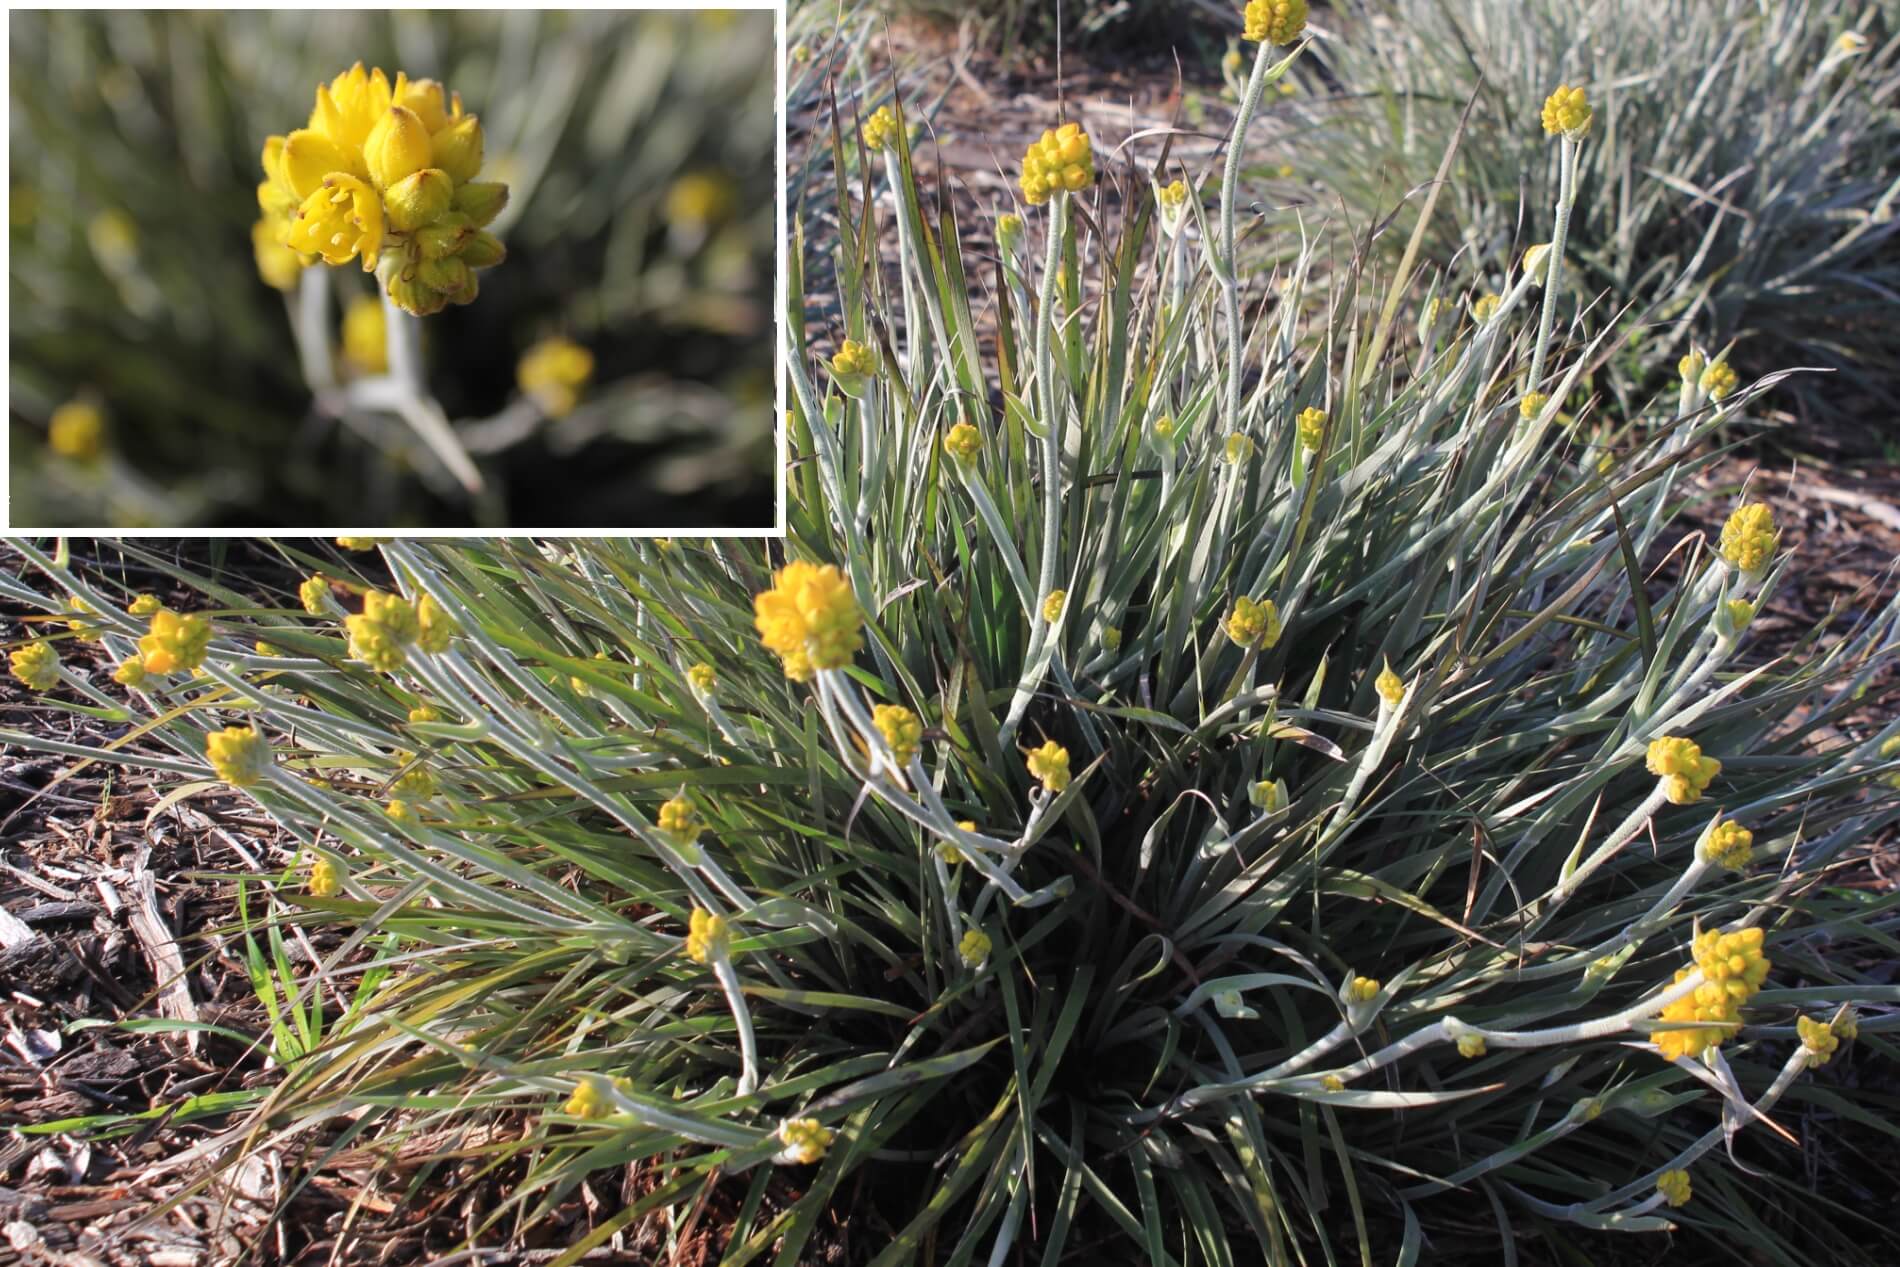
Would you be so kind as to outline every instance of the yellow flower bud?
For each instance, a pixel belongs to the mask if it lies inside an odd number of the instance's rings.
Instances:
[[[133,656],[121,662],[115,669],[112,675],[114,681],[121,685],[134,688],[142,684],[147,674],[142,658]]]
[[[433,165],[445,171],[454,183],[459,185],[472,180],[479,173],[483,160],[484,136],[477,116],[467,115],[432,135]]]
[[[1706,358],[1700,349],[1693,349],[1685,355],[1678,362],[1679,375],[1687,383],[1698,383],[1707,365]]]
[[[982,441],[980,433],[975,426],[967,422],[959,422],[953,426],[945,436],[943,444],[945,451],[954,459],[961,463],[972,463],[981,451]]]
[[[710,664],[699,663],[690,667],[687,673],[688,682],[694,693],[702,697],[714,695],[717,688],[717,673]]]
[[[1387,708],[1397,708],[1403,699],[1405,691],[1405,684],[1386,661],[1381,672],[1375,680],[1375,690]]]
[[[1827,1064],[1841,1042],[1829,1023],[1801,1015],[1797,1020],[1797,1031],[1811,1067]]]
[[[1520,417],[1527,421],[1535,419],[1550,400],[1548,394],[1536,391],[1526,392],[1520,403]]]
[[[1238,597],[1224,622],[1224,631],[1231,641],[1244,648],[1270,649],[1277,644],[1282,631],[1281,622],[1275,605],[1271,599],[1255,600],[1246,596]]]
[[[49,421],[48,444],[55,453],[74,462],[89,463],[97,461],[103,454],[105,446],[105,418],[98,406],[82,401],[71,401],[56,408]]]
[[[464,242],[459,258],[471,269],[483,269],[493,267],[503,262],[506,257],[505,247],[497,237],[485,231],[477,231]]]
[[[1326,412],[1313,406],[1302,410],[1296,420],[1296,424],[1300,443],[1308,452],[1316,452],[1321,448],[1328,417]]]
[[[206,758],[220,779],[236,787],[252,786],[264,778],[271,765],[271,754],[267,740],[255,728],[233,726],[208,735],[206,743]]]
[[[1242,38],[1247,41],[1285,46],[1294,43],[1304,29],[1308,16],[1308,0],[1249,0],[1244,9],[1244,26]]]
[[[211,634],[210,624],[198,615],[181,616],[164,608],[154,614],[147,634],[141,637],[138,644],[145,669],[150,673],[161,675],[194,670],[203,663]]]
[[[1472,305],[1472,314],[1477,321],[1482,322],[1490,320],[1497,312],[1502,302],[1502,296],[1494,293],[1488,293],[1475,300]]]
[[[1745,503],[1734,511],[1726,521],[1720,537],[1720,554],[1731,566],[1746,574],[1754,574],[1764,570],[1771,559],[1778,538],[1771,508],[1764,503]]]
[[[406,273],[398,272],[391,275],[388,282],[387,293],[392,303],[411,316],[424,317],[439,312],[449,305],[450,295],[423,283],[413,268]]]
[[[591,1120],[602,1120],[611,1115],[614,1110],[609,1081],[596,1076],[588,1075],[581,1078],[568,1099],[563,1105],[562,1112],[568,1116]]]
[[[452,184],[443,169],[430,167],[415,171],[386,187],[385,197],[389,226],[396,231],[412,233],[440,217],[449,209],[452,196]]]
[[[1711,757],[1704,756],[1696,742],[1680,737],[1660,737],[1649,742],[1646,758],[1647,770],[1662,779],[1666,799],[1673,804],[1688,804],[1697,801],[1721,768],[1721,762]]]
[[[707,964],[725,959],[729,952],[730,933],[727,921],[722,917],[695,907],[689,916],[689,931],[685,947],[688,957],[696,963]]]
[[[835,378],[848,381],[857,379],[874,372],[877,366],[876,352],[870,345],[845,338],[831,360],[831,369]]]
[[[385,112],[372,129],[364,143],[364,159],[371,179],[378,188],[386,190],[418,171],[431,167],[432,150],[429,132],[419,116],[407,107],[396,105]]]
[[[1752,857],[1752,832],[1732,820],[1718,820],[1710,829],[1703,843],[1703,852],[1708,861],[1729,870],[1740,871],[1746,868]]]
[[[288,228],[288,215],[280,217],[265,217],[255,222],[252,229],[254,259],[260,278],[270,287],[286,291],[295,287],[305,266],[305,258],[283,242]]]
[[[1377,979],[1361,976],[1355,976],[1350,981],[1345,992],[1346,1002],[1353,1004],[1363,1004],[1373,1001],[1380,994],[1381,984]]]
[[[1702,392],[1714,401],[1722,401],[1732,393],[1739,384],[1739,376],[1724,360],[1718,360],[1708,365],[1701,375],[1700,384]]]
[[[460,632],[457,622],[437,604],[432,596],[425,594],[415,603],[416,627],[415,637],[418,649],[427,654],[441,654],[447,650],[451,639]]]
[[[979,966],[990,954],[992,947],[992,940],[979,929],[970,929],[963,934],[958,947],[960,957],[967,966],[974,967]]]
[[[1042,205],[1058,192],[1083,190],[1093,182],[1095,174],[1090,139],[1076,123],[1063,123],[1058,128],[1045,130],[1040,139],[1030,145],[1025,152],[1019,184],[1025,199],[1031,205]]]
[[[41,692],[51,691],[60,681],[60,664],[56,648],[49,642],[37,640],[13,651],[10,656],[11,674],[30,690]]]
[[[127,614],[141,618],[147,618],[162,609],[163,604],[156,596],[148,593],[141,593],[136,595],[126,608]]]
[[[509,201],[509,187],[503,183],[469,181],[455,189],[451,203],[453,210],[462,214],[476,227],[485,227],[497,218]]]
[[[522,390],[531,397],[552,417],[565,417],[577,405],[580,393],[591,377],[594,366],[593,355],[586,349],[566,337],[555,336],[536,343],[522,358],[517,369],[517,381]]]
[[[1469,1033],[1459,1035],[1456,1041],[1457,1048],[1461,1056],[1467,1059],[1473,1059],[1486,1054],[1486,1041],[1482,1035]]]
[[[1234,432],[1226,437],[1224,452],[1225,460],[1231,465],[1236,465],[1251,458],[1255,449],[1254,441],[1244,433]]]
[[[755,596],[755,626],[765,646],[780,657],[787,677],[795,681],[807,681],[816,670],[844,668],[860,649],[862,615],[847,580],[835,565],[818,565],[795,560],[776,572],[772,588]]]
[[[1542,126],[1547,134],[1564,136],[1574,141],[1579,140],[1589,131],[1594,113],[1589,105],[1583,88],[1561,85],[1547,98],[1542,111]]]
[[[1026,765],[1031,776],[1039,780],[1046,792],[1061,794],[1071,783],[1070,756],[1066,748],[1051,739],[1027,754]]]
[[[910,710],[900,705],[878,704],[873,711],[873,724],[890,749],[894,760],[899,767],[907,767],[918,751],[923,735],[922,721]]]
[[[1024,226],[1021,216],[1011,213],[1005,213],[997,220],[996,239],[1006,253],[1020,237]]]
[[[1066,591],[1058,589],[1051,591],[1045,598],[1041,606],[1041,614],[1045,622],[1053,624],[1061,618],[1066,599]]]
[[[833,1132],[812,1118],[782,1120],[777,1131],[784,1159],[792,1164],[813,1164],[822,1159],[834,1138]]]
[[[863,142],[868,149],[875,151],[895,146],[900,126],[894,110],[889,104],[878,108],[862,126],[861,135]]]
[[[1682,1169],[1671,1169],[1662,1173],[1657,1180],[1657,1189],[1671,1208],[1683,1207],[1691,1198],[1692,1188],[1690,1177],[1687,1171]]]
[[[340,892],[345,872],[339,863],[326,856],[318,855],[310,863],[307,885],[308,891],[313,897],[326,898],[335,896]]]

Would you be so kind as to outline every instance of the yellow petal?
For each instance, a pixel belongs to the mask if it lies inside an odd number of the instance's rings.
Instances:
[[[393,106],[384,113],[369,134],[364,146],[364,157],[371,176],[378,187],[386,189],[416,172],[431,166],[431,145],[429,136],[419,116],[406,107]]]
[[[292,133],[283,145],[281,161],[285,177],[297,198],[303,201],[323,186],[324,177],[335,171],[364,177],[368,173],[361,170],[361,163],[327,136],[319,132],[303,129]]]

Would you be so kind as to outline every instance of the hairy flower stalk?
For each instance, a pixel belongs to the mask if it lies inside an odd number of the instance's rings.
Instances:
[[[1545,390],[1544,370],[1562,284],[1564,258],[1570,221],[1576,197],[1577,173],[1581,143],[1591,125],[1593,115],[1581,88],[1558,87],[1544,105],[1542,124],[1546,132],[1560,136],[1560,187],[1551,242],[1543,258],[1548,261],[1536,344],[1527,383],[1530,390]]]

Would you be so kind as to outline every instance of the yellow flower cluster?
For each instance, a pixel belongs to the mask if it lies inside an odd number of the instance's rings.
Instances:
[[[141,657],[135,656],[122,661],[115,669],[112,675],[113,680],[123,686],[136,687],[143,683],[148,673]]]
[[[1583,88],[1561,85],[1547,98],[1542,110],[1542,126],[1547,134],[1562,135],[1572,140],[1580,140],[1589,130],[1594,116]]]
[[[1678,1208],[1686,1204],[1690,1199],[1692,1194],[1690,1177],[1687,1171],[1682,1169],[1672,1169],[1664,1172],[1658,1177],[1656,1188],[1671,1208]]]
[[[1720,553],[1724,559],[1741,572],[1754,573],[1764,568],[1772,555],[1777,537],[1771,508],[1764,503],[1746,503],[1734,511],[1725,522],[1720,538]]]
[[[1023,221],[1020,215],[1006,212],[997,219],[996,237],[999,245],[1006,253],[1020,236],[1023,228]]]
[[[1473,1059],[1485,1054],[1487,1049],[1484,1037],[1479,1034],[1466,1033],[1459,1036],[1455,1042],[1460,1055],[1467,1059]]]
[[[520,359],[517,369],[517,384],[549,417],[562,418],[571,413],[578,403],[582,391],[592,376],[594,365],[593,353],[573,341],[560,335],[536,342]]]
[[[1053,624],[1060,619],[1066,602],[1066,591],[1059,589],[1051,591],[1045,598],[1041,607],[1041,614],[1045,622]]]
[[[300,602],[304,610],[312,616],[320,616],[324,614],[330,592],[329,582],[320,575],[312,575],[300,584],[298,592]]]
[[[1172,416],[1164,415],[1155,421],[1152,428],[1152,433],[1157,444],[1164,448],[1171,446],[1176,437],[1176,421]]]
[[[1474,301],[1472,305],[1472,312],[1475,319],[1480,322],[1488,321],[1496,314],[1502,302],[1502,296],[1495,293],[1487,293]]]
[[[1308,0],[1249,0],[1244,9],[1243,39],[1252,42],[1291,45],[1303,31],[1308,17]]]
[[[1827,1064],[1839,1046],[1840,1040],[1829,1023],[1801,1015],[1797,1020],[1797,1030],[1810,1067]]]
[[[690,686],[695,694],[703,697],[713,695],[717,689],[717,673],[711,665],[703,662],[695,664],[688,669],[687,678]]]
[[[127,614],[140,618],[147,618],[162,609],[163,604],[156,596],[148,593],[141,593],[136,595],[126,608]]]
[[[943,443],[945,451],[956,461],[964,463],[973,462],[981,451],[982,441],[978,428],[967,422],[958,422],[947,433]]]
[[[344,617],[352,656],[383,672],[393,672],[403,665],[410,644],[429,655],[443,652],[458,629],[454,621],[427,594],[413,604],[397,595],[372,590],[365,594],[363,612]]]
[[[1299,441],[1308,452],[1316,452],[1321,448],[1327,421],[1327,412],[1315,407],[1309,407],[1302,410],[1296,419]]]
[[[688,935],[685,948],[688,957],[696,963],[705,964],[725,959],[728,952],[730,935],[727,921],[722,917],[696,907],[690,913]]]
[[[777,1133],[785,1158],[793,1164],[812,1164],[822,1159],[833,1141],[834,1133],[812,1118],[784,1119],[778,1128]]]
[[[1707,365],[1706,356],[1698,349],[1693,349],[1681,357],[1678,364],[1679,374],[1685,383],[1698,383]]]
[[[820,565],[799,561],[788,564],[775,574],[773,587],[755,597],[755,626],[765,646],[780,657],[786,676],[794,681],[808,681],[817,670],[845,668],[861,646],[861,612],[847,581],[835,565]]]
[[[475,180],[483,161],[483,132],[476,116],[464,114],[461,99],[430,79],[412,81],[399,71],[393,87],[381,69],[366,73],[361,62],[316,90],[316,103],[305,127],[267,140],[261,157],[266,179],[257,190],[263,219],[253,235],[260,270],[273,285],[287,286],[295,278],[289,263],[274,247],[296,253],[296,263],[341,265],[360,257],[365,272],[374,272],[387,256],[386,286],[392,301],[417,316],[439,311],[449,303],[471,303],[478,291],[475,270],[499,264],[505,253],[499,240],[483,230],[507,205],[506,185]]]
[[[1535,391],[1526,392],[1520,403],[1520,414],[1521,418],[1528,421],[1537,417],[1549,400],[1548,394]]]
[[[1740,1027],[1740,1006],[1760,989],[1772,964],[1762,953],[1763,935],[1761,928],[1751,927],[1731,934],[1711,929],[1697,936],[1691,950],[1704,979],[1689,995],[1666,1006],[1660,1015],[1663,1021],[1700,1023],[1697,1028],[1657,1029],[1651,1036],[1666,1060],[1694,1057],[1736,1033]],[[1679,983],[1689,976],[1689,969],[1679,970],[1674,978]]]
[[[1251,437],[1239,432],[1228,434],[1225,441],[1224,456],[1228,464],[1236,465],[1251,458],[1255,450],[1255,446]]]
[[[1720,760],[1705,756],[1694,741],[1679,737],[1660,737],[1651,741],[1647,747],[1646,762],[1648,771],[1663,780],[1665,797],[1671,804],[1682,805],[1692,803],[1699,799],[1721,768]]]
[[[1376,979],[1363,976],[1354,976],[1345,990],[1345,997],[1348,1002],[1354,1004],[1368,1003],[1377,997],[1381,989],[1381,983]]]
[[[1031,205],[1042,205],[1060,191],[1078,191],[1088,187],[1094,180],[1094,167],[1090,139],[1077,123],[1065,123],[1056,128],[1047,130],[1025,150],[1019,184],[1025,199]]]
[[[206,758],[220,779],[236,787],[252,786],[263,779],[271,764],[270,748],[264,736],[254,728],[233,726],[207,735]]]
[[[98,406],[82,401],[70,401],[55,409],[49,420],[48,443],[54,453],[75,462],[88,463],[96,461],[103,453],[105,445],[105,418]]]
[[[1376,692],[1388,708],[1397,708],[1403,699],[1405,690],[1405,683],[1391,668],[1387,661],[1374,682]]]
[[[167,609],[161,609],[153,615],[148,632],[140,638],[138,644],[144,669],[151,674],[163,675],[196,669],[204,662],[211,634],[210,624],[202,617],[194,615],[182,616]]]
[[[341,865],[327,856],[317,855],[311,860],[307,885],[310,895],[322,898],[334,897],[340,892],[345,873]]]
[[[11,652],[10,663],[12,675],[30,690],[42,692],[51,690],[60,681],[60,664],[56,648],[50,643],[39,639]]]
[[[1235,643],[1246,648],[1270,649],[1277,644],[1282,632],[1281,622],[1275,605],[1271,599],[1254,600],[1244,595],[1236,600],[1224,623],[1225,634]]]
[[[615,1078],[610,1081],[594,1075],[585,1075],[577,1084],[562,1110],[566,1115],[591,1120],[605,1119],[615,1111],[612,1096],[614,1090],[630,1090],[631,1082],[625,1078]]]
[[[861,127],[861,136],[866,147],[872,150],[879,150],[889,147],[895,147],[900,127],[895,111],[889,104],[879,107]]]
[[[1070,756],[1066,748],[1050,739],[1040,747],[1029,751],[1026,757],[1026,765],[1031,776],[1039,780],[1046,791],[1059,794],[1068,787],[1071,781]]]
[[[923,729],[921,721],[915,713],[901,705],[880,704],[875,707],[873,714],[873,724],[888,746],[898,766],[907,767],[917,752],[922,741]]]
[[[1742,871],[1752,859],[1752,832],[1733,820],[1722,820],[1711,828],[1705,843],[1705,854],[1709,861],[1729,870]]]
[[[1188,187],[1182,179],[1176,179],[1159,190],[1159,203],[1162,209],[1171,215],[1176,214],[1185,206],[1188,195]]]
[[[965,932],[959,943],[959,955],[966,965],[974,967],[982,963],[990,954],[992,947],[992,940],[982,930],[973,928]]]
[[[1739,383],[1739,377],[1734,369],[1722,359],[1709,364],[1700,376],[1699,384],[1702,392],[1712,400],[1718,402],[1723,400],[1733,393]]]
[[[868,344],[845,338],[831,360],[831,370],[834,377],[843,380],[852,380],[873,373],[877,366],[877,357],[873,348]]]
[[[699,817],[692,802],[682,794],[669,799],[660,806],[657,815],[657,823],[660,830],[681,846],[690,846],[705,830],[704,823]]]

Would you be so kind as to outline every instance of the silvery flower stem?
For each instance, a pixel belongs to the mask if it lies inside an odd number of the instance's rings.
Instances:
[[[1238,427],[1242,341],[1236,244],[1235,200],[1246,134],[1265,87],[1265,77],[1272,46],[1267,40],[1259,42],[1254,65],[1231,133],[1223,173],[1220,210],[1222,239],[1220,247],[1224,274],[1221,279],[1228,337],[1226,386],[1223,419],[1225,432],[1232,434]]]
[[[1560,190],[1552,239],[1545,262],[1544,293],[1537,340],[1526,391],[1538,389],[1543,385],[1543,371],[1553,331],[1555,314],[1562,277],[1564,252],[1571,212],[1575,197],[1575,184],[1579,142],[1566,135],[1560,141]]]
[[[315,265],[302,269],[294,303],[292,327],[302,372],[307,386],[315,393],[335,387],[336,382],[329,333],[329,271],[327,266]]]
[[[760,1078],[756,1038],[739,979],[729,957],[723,954],[714,958],[712,966],[732,1013],[739,1034],[742,1062],[742,1073],[737,1088],[737,1095],[749,1096],[758,1087]]]

